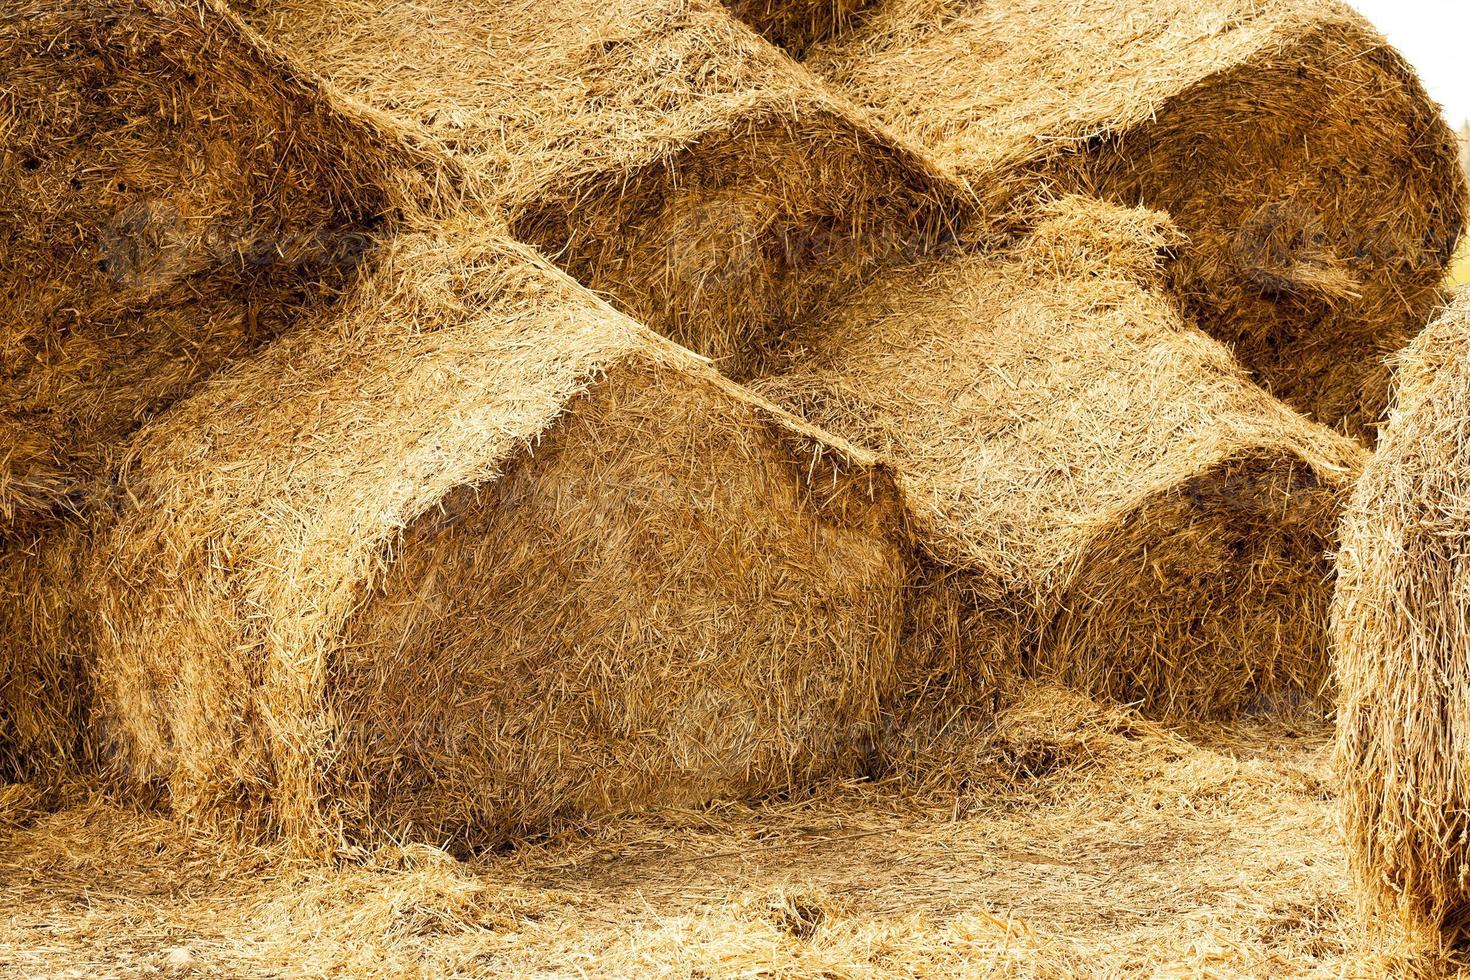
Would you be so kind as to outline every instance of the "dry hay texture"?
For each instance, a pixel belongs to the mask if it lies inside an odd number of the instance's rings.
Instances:
[[[737,16],[774,43],[781,45],[796,56],[801,56],[811,45],[845,32],[871,0],[728,0],[724,0],[727,7]]]
[[[1014,252],[930,261],[880,277],[800,339],[807,345],[800,365],[757,388],[823,427],[893,460],[913,515],[916,535],[964,603],[934,602],[938,613],[961,617],[968,669],[1001,678],[1021,666],[1168,717],[1197,717],[1314,703],[1327,684],[1326,618],[1331,576],[1326,557],[1345,486],[1361,461],[1357,444],[1297,415],[1250,382],[1223,347],[1187,324],[1159,286],[1158,253],[1175,235],[1160,214],[1069,197]],[[954,629],[940,614],[930,630]]]
[[[815,50],[805,62],[971,183],[993,210],[1014,206],[1040,189],[1082,192],[1167,212],[1188,237],[1171,269],[1176,289],[1205,330],[1231,347],[1270,390],[1320,421],[1359,433],[1379,419],[1388,396],[1384,354],[1397,349],[1429,319],[1465,221],[1466,197],[1452,133],[1404,60],[1357,14],[1332,0],[1109,0],[1082,4],[1045,0],[887,0],[863,13],[862,26]]]
[[[330,294],[365,252],[372,236],[393,225],[404,211],[431,206],[448,192],[453,168],[372,115],[344,104],[306,73],[261,46],[240,22],[207,0],[126,0],[104,4],[73,0],[31,0],[0,15],[0,127],[5,131],[0,170],[0,366],[0,541],[35,518],[74,507],[110,446],[231,358],[250,352],[284,328],[292,310]]]
[[[1340,686],[1338,763],[1342,777],[1344,811],[1354,874],[1374,906],[1399,913],[1430,944],[1464,947],[1470,936],[1470,764],[1466,754],[1470,683],[1470,506],[1470,291],[1462,290],[1448,310],[1397,359],[1394,411],[1344,517],[1333,625]]]
[[[956,184],[828,90],[788,56],[737,21],[716,0],[431,0],[414,4],[372,0],[325,4],[307,0],[255,0],[246,17],[349,93],[428,129],[476,173],[509,216],[513,235],[539,247],[586,285],[611,296],[621,309],[699,353],[716,358],[727,375],[741,381],[788,326],[893,254],[928,251],[968,213],[968,198]]]
[[[519,246],[504,244],[473,223],[401,238],[338,304],[212,380],[134,436],[88,549],[45,587],[75,597],[65,615],[37,609],[33,655],[58,669],[82,659],[94,701],[75,723],[110,746],[133,782],[164,787],[176,812],[238,820],[247,832],[282,833],[310,849],[387,835],[482,846],[558,822],[639,807],[785,789],[830,771],[866,766],[892,688],[910,564],[904,518],[887,470],[722,379],[698,358],[626,319]]]

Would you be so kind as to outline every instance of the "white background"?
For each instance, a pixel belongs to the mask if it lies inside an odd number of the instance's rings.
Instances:
[[[1444,105],[1447,117],[1457,129],[1470,118],[1470,0],[1348,0],[1359,9],[1416,68],[1432,98]]]

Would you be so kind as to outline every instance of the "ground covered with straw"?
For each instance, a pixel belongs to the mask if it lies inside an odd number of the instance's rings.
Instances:
[[[962,752],[930,744],[915,755],[942,754],[877,781],[830,782],[801,797],[650,812],[635,818],[586,827],[461,862],[432,847],[386,847],[340,868],[294,862],[272,851],[241,848],[81,788],[41,800],[12,787],[9,823],[0,833],[0,971],[8,975],[379,976],[427,975],[928,976],[1398,976],[1394,937],[1364,937],[1351,911],[1344,856],[1334,829],[1327,726],[1277,721],[1171,729],[1049,687],[1026,689],[1002,715],[992,740]]]

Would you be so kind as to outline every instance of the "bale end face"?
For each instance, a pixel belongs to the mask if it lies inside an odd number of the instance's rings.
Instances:
[[[492,486],[461,489],[406,529],[388,570],[347,624],[328,671],[327,700],[334,705],[340,735],[326,779],[348,804],[348,825],[382,834],[493,845],[527,829],[651,806],[698,803],[718,796],[747,796],[799,786],[834,770],[851,770],[873,752],[891,688],[906,577],[895,494],[883,478],[791,433],[707,382],[690,385],[682,372],[621,368],[576,404],[534,450]]]
[[[1388,376],[1381,364],[1416,332],[1442,300],[1440,289],[1466,223],[1467,193],[1458,168],[1454,135],[1408,65],[1358,15],[1338,9],[1311,14],[1311,19],[1276,26],[1284,42],[1265,46],[1237,67],[1211,76],[1174,95],[1146,124],[1135,124],[1071,159],[1081,184],[1114,201],[1142,203],[1168,212],[1189,239],[1171,270],[1189,311],[1211,335],[1228,344],[1269,391],[1320,421],[1365,438],[1388,406]]]
[[[1470,292],[1461,292],[1448,311],[1398,358],[1394,411],[1344,517],[1333,611],[1333,636],[1340,690],[1337,758],[1351,867],[1367,906],[1400,919],[1412,934],[1426,946],[1445,949],[1470,947],[1470,762],[1465,749],[1470,724],[1470,506]]]
[[[1096,696],[1138,705],[1150,716],[1179,719],[1300,710],[1324,711],[1330,698],[1327,611],[1331,596],[1330,534],[1341,505],[1341,488],[1326,485],[1300,459],[1261,454],[1224,462],[1157,495],[1119,519],[1077,559],[1077,574],[1057,601],[1059,613],[1038,639],[1034,672]]]

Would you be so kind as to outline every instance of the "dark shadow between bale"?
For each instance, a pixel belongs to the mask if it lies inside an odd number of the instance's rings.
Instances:
[[[723,0],[732,13],[768,39],[799,57],[812,45],[839,35],[851,26],[856,17],[872,0]]]

